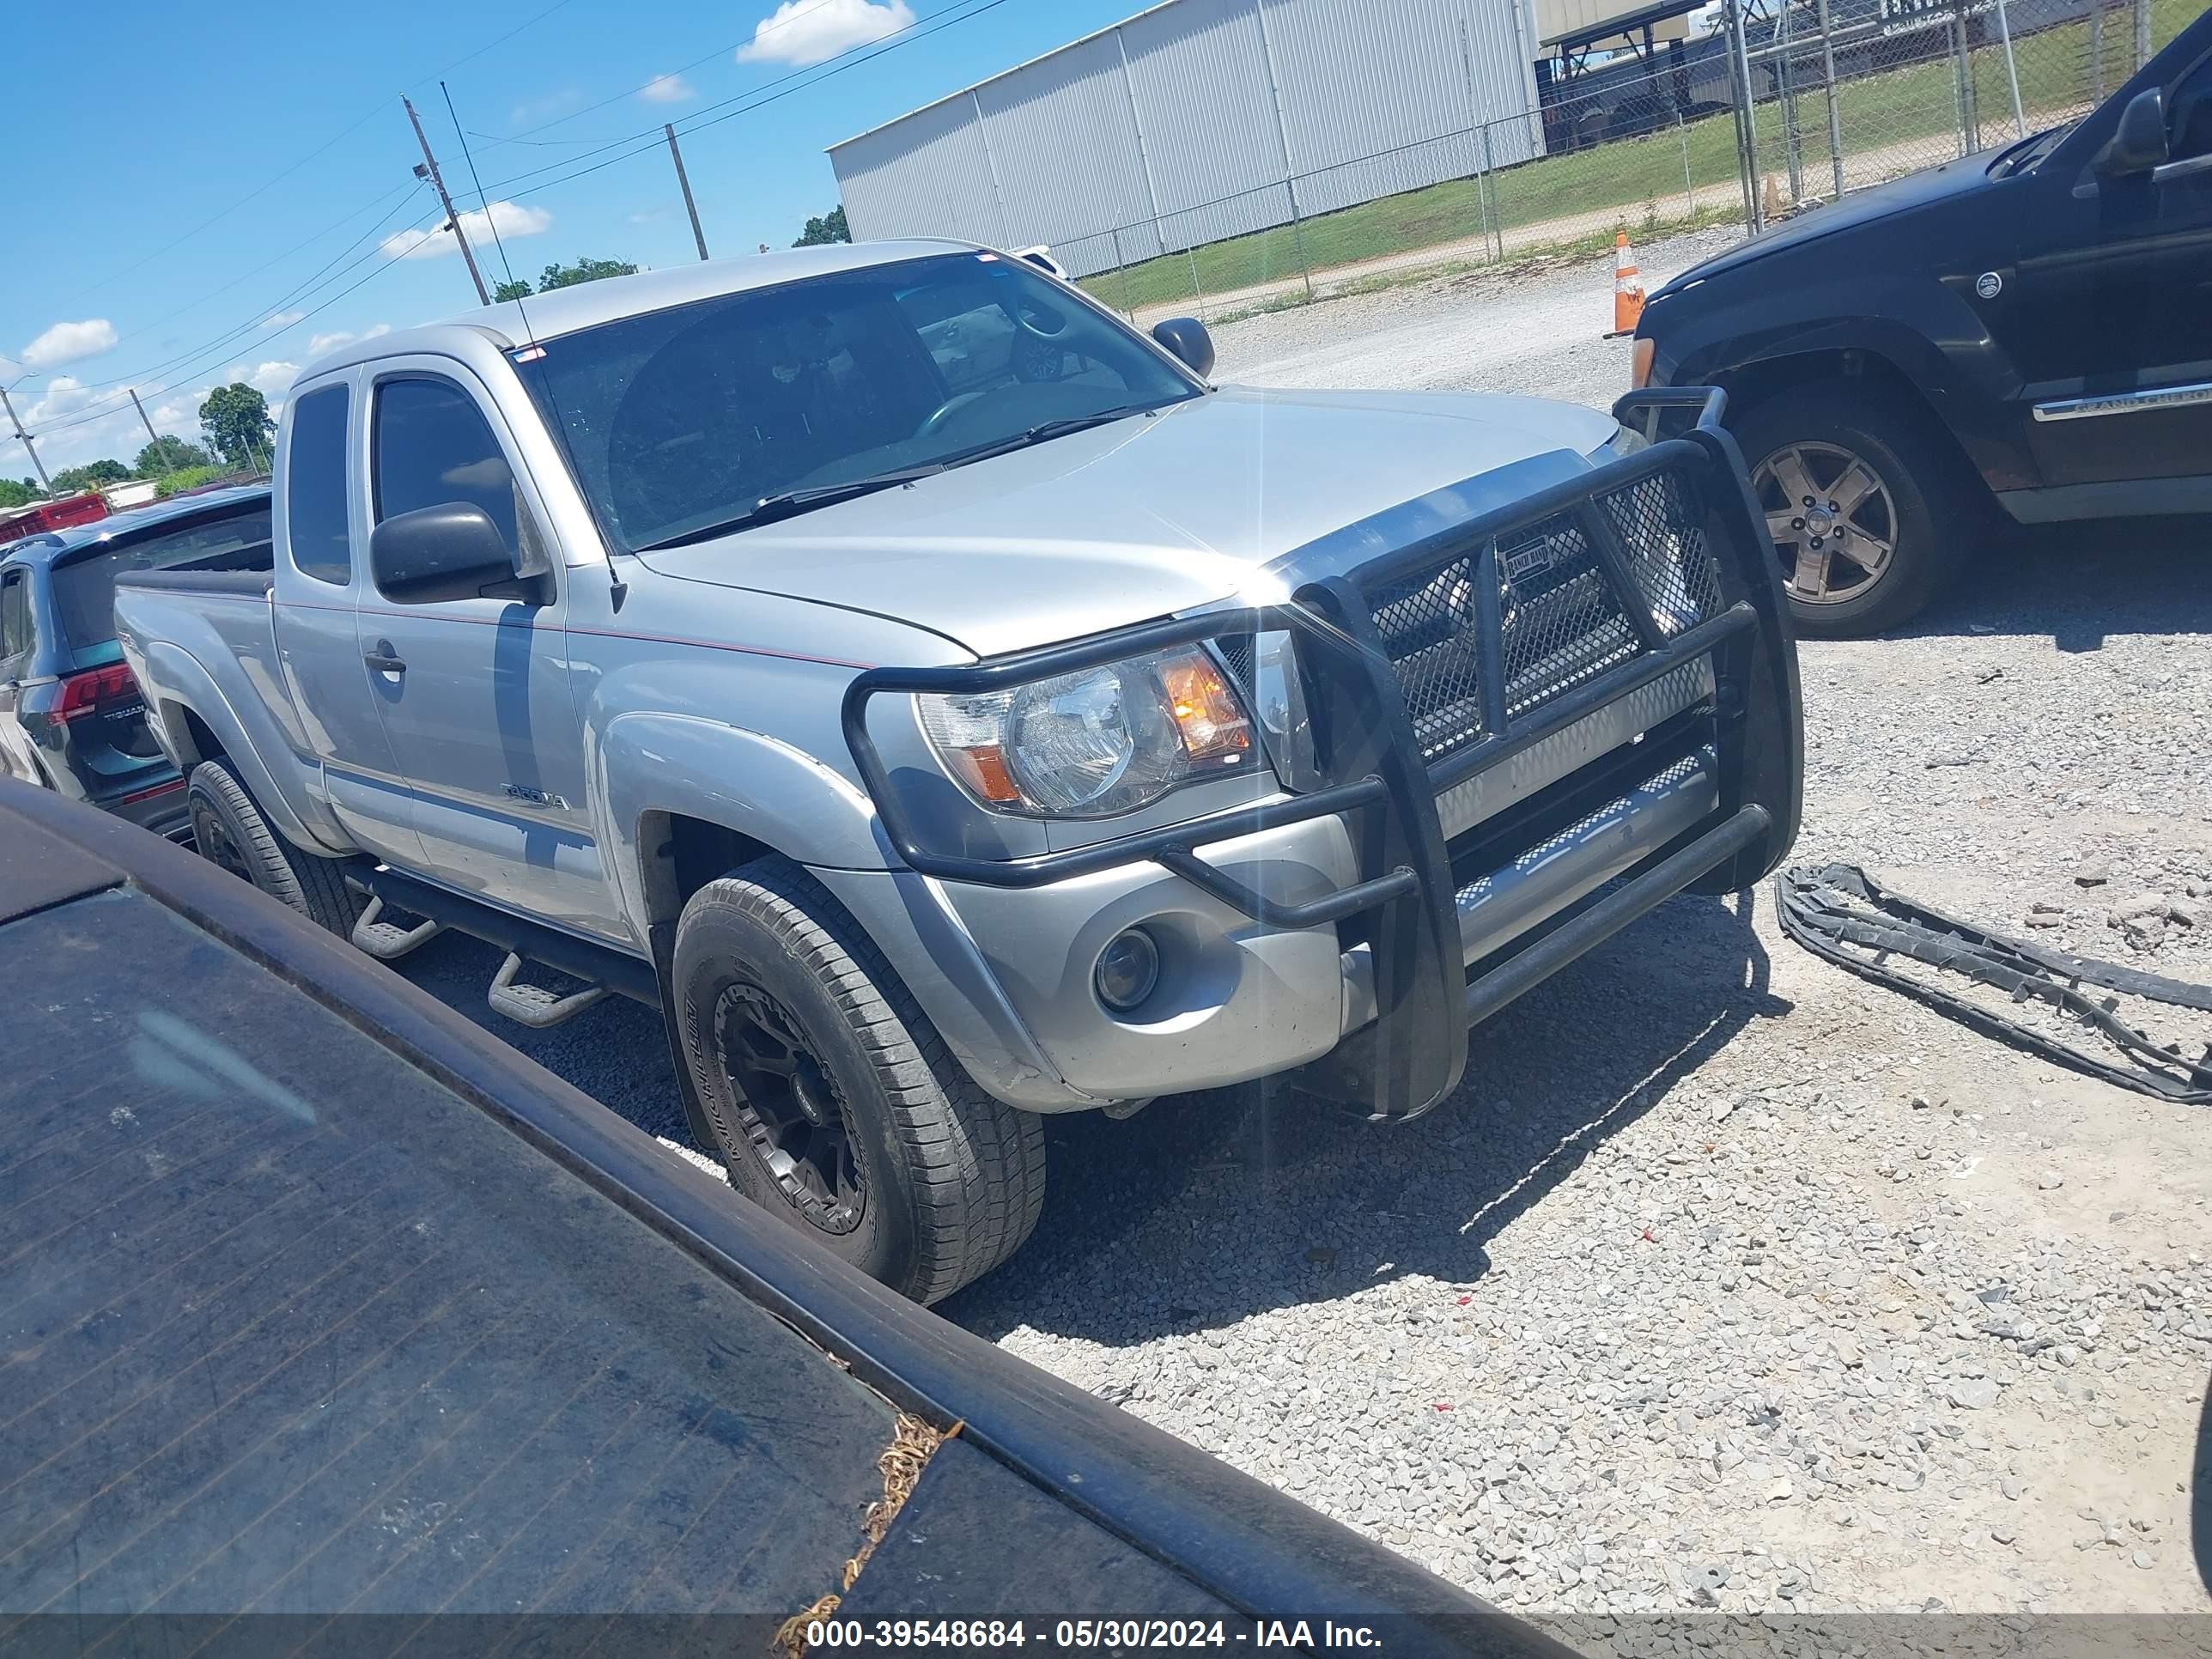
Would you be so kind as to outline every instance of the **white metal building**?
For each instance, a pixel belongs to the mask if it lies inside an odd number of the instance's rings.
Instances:
[[[1534,0],[1168,0],[1161,5],[830,149],[851,229],[856,239],[940,234],[1011,248],[1045,242],[1079,276],[1531,158],[1543,145],[1531,64],[1538,46]]]

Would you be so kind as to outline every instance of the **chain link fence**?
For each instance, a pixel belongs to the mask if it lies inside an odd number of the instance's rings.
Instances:
[[[1765,11],[1731,5],[1713,33],[1546,85],[1541,103],[1528,112],[1054,244],[1054,252],[1093,295],[1142,325],[1186,313],[1214,323],[1311,301],[1540,258],[1596,254],[1624,228],[1637,239],[1722,224],[1752,231],[1799,209],[2079,117],[2095,106],[2194,15],[2194,0],[1806,0]]]
[[[1740,100],[1755,189],[1749,217],[1754,228],[1792,209],[2021,138],[2087,113],[2187,21],[2185,6],[2153,0],[1911,0],[1844,13],[1844,0],[1824,0],[1810,15],[1802,6],[1784,10],[1766,29],[1737,29],[1738,85],[1749,84],[1750,98]]]

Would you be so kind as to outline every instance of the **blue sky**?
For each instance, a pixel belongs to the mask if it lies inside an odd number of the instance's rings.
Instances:
[[[16,206],[0,309],[0,375],[50,471],[107,454],[128,461],[145,440],[123,388],[137,386],[158,428],[197,437],[196,406],[208,386],[244,378],[272,398],[330,336],[410,325],[473,306],[473,291],[448,235],[416,246],[410,228],[434,222],[435,199],[410,174],[420,157],[398,99],[412,94],[458,205],[478,203],[436,82],[447,81],[517,276],[588,254],[660,267],[696,258],[665,147],[627,158],[608,142],[727,113],[720,100],[799,89],[683,138],[684,156],[715,258],[785,245],[837,198],[825,146],[1139,9],[1141,0],[745,0],[732,6],[657,0],[382,0],[372,7],[252,0],[179,9],[128,1],[101,6],[96,30],[78,7],[21,6],[9,24]],[[0,435],[0,477],[30,477],[30,459],[11,434]],[[500,258],[481,233],[471,238],[495,282]]]

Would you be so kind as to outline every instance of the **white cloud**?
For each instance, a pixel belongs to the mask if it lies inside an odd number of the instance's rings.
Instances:
[[[307,343],[307,356],[312,361],[359,340],[374,339],[391,332],[391,324],[380,323],[358,332],[342,330],[313,335]]]
[[[501,239],[539,234],[550,228],[554,219],[548,210],[503,200],[492,203],[488,212],[470,210],[460,214],[460,227],[473,247],[482,250],[492,246],[494,227]],[[386,239],[380,247],[386,257],[395,259],[440,258],[458,252],[458,243],[442,227],[426,230],[401,232]]]
[[[672,104],[686,101],[696,96],[696,90],[679,74],[665,74],[655,77],[641,89],[640,96],[648,102],[661,104]]]
[[[757,26],[752,41],[738,49],[735,57],[740,62],[778,62],[801,67],[821,63],[855,46],[869,44],[912,25],[916,19],[906,0],[787,0]]]
[[[57,375],[32,407],[20,409],[38,444],[40,456],[52,472],[107,456],[130,462],[147,441],[144,428],[122,388],[93,391],[69,375]],[[155,429],[198,443],[204,441],[198,411],[215,386],[241,380],[263,392],[273,417],[280,414],[298,367],[284,361],[234,362],[209,381],[194,386],[171,386],[156,381],[140,382],[138,389]],[[0,442],[0,476],[29,476],[27,458],[19,466],[9,452],[20,447]]]
[[[54,324],[21,349],[22,364],[33,370],[48,369],[102,353],[115,345],[118,337],[112,323],[104,318]]]
[[[657,222],[672,216],[675,210],[676,204],[662,202],[632,212],[627,216],[627,222],[633,226],[644,226]]]
[[[306,314],[304,311],[295,309],[277,311],[263,320],[262,327],[265,330],[273,330],[287,327],[303,319]]]
[[[286,362],[264,361],[249,372],[241,372],[243,366],[233,371],[232,379],[243,380],[271,402],[272,409],[278,406],[300,372],[300,364]]]

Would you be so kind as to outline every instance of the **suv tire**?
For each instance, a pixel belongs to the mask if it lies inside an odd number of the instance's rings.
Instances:
[[[921,1304],[939,1300],[1004,1262],[1032,1231],[1043,1200],[1046,1153],[1041,1118],[997,1102],[970,1080],[883,957],[827,890],[790,860],[769,856],[706,884],[688,901],[676,929],[672,976],[682,1057],[734,1188],[863,1271]]]
[[[250,882],[256,888],[303,914],[330,933],[349,938],[366,900],[346,884],[343,861],[312,854],[296,846],[268,823],[247,791],[222,760],[208,760],[192,769],[186,798],[197,848],[202,856]]]
[[[1925,410],[1859,383],[1832,380],[1793,387],[1749,408],[1732,424],[1778,551],[1791,616],[1801,635],[1856,638],[1901,625],[1924,607],[1957,573],[1979,524],[1949,454],[1950,440]],[[1800,560],[1826,591],[1818,596],[1801,579]],[[1878,569],[1856,562],[1854,555],[1881,556]],[[1844,493],[1846,485],[1862,491],[1855,502]],[[1832,500],[1846,510],[1830,513]]]

